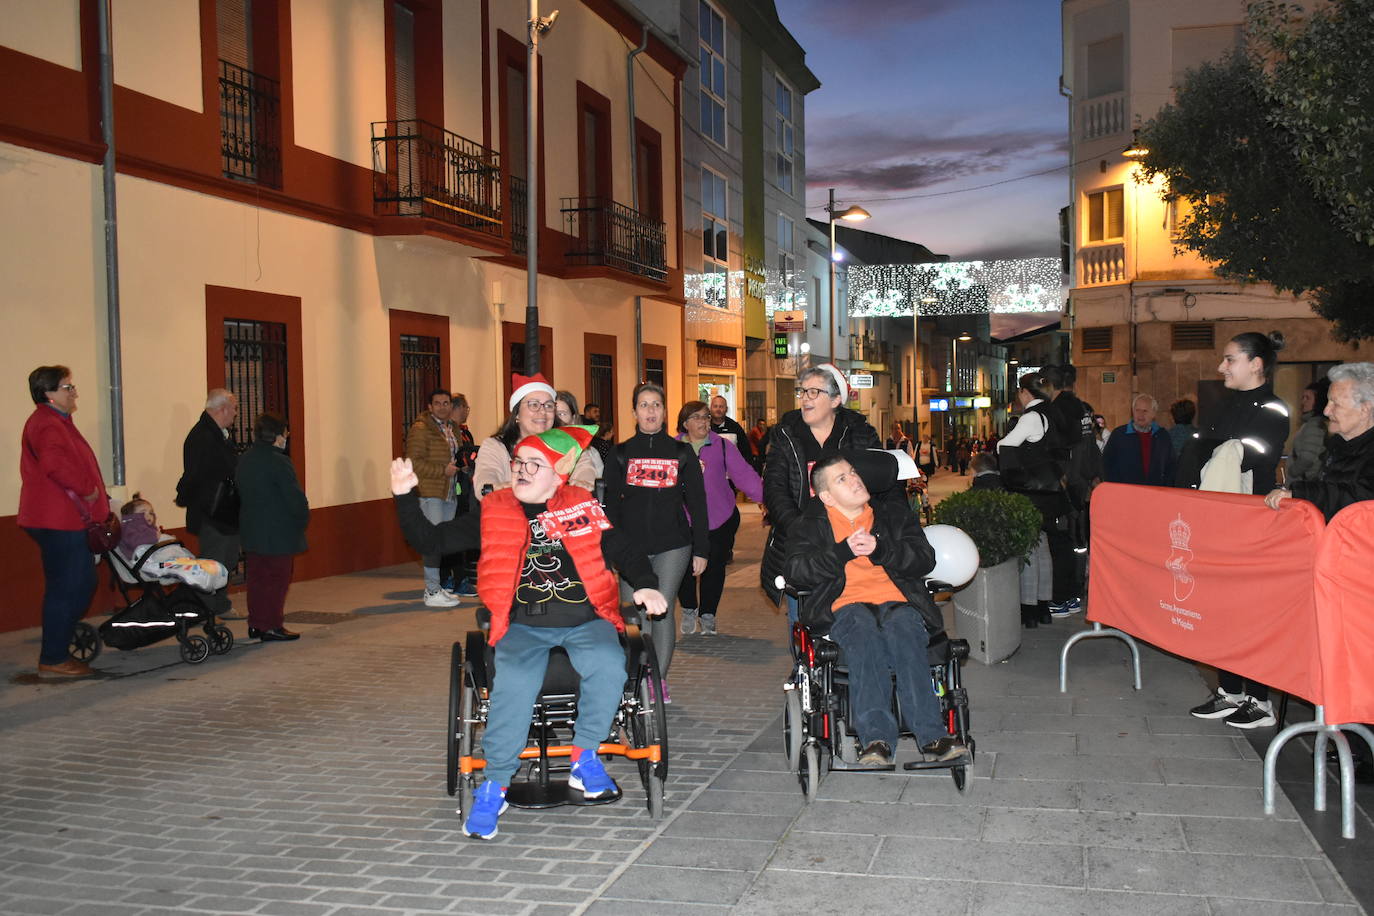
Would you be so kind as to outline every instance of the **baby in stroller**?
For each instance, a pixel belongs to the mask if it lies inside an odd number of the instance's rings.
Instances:
[[[117,574],[128,582],[159,582],[167,586],[182,582],[204,592],[212,592],[225,586],[228,576],[227,569],[218,561],[198,558],[179,541],[163,532],[159,526],[153,505],[138,492],[121,509],[121,537],[115,551],[125,568],[116,567]]]

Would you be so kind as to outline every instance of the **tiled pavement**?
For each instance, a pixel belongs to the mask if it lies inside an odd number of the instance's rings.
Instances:
[[[425,610],[418,601],[418,570],[392,568],[296,585],[290,606],[338,623],[298,625],[305,638],[289,646],[248,643],[200,666],[183,666],[170,645],[101,657],[109,676],[85,683],[29,683],[37,631],[0,635],[0,914],[244,913],[337,916],[354,913],[603,914],[878,912],[1113,914],[1355,914],[1362,912],[1286,798],[1273,818],[1261,813],[1258,756],[1233,729],[1182,714],[1206,689],[1193,666],[1145,649],[1145,692],[1131,691],[1125,651],[1115,644],[1089,642],[1075,649],[1068,695],[1057,693],[1057,650],[1079,621],[1028,632],[1025,647],[1006,664],[966,667],[978,756],[966,796],[943,773],[880,775],[832,773],[808,807],[782,761],[779,732],[780,684],[788,664],[782,620],[757,597],[758,516],[747,510],[718,637],[684,639],[674,660],[669,724],[672,752],[667,818],[651,822],[631,770],[620,760],[609,767],[625,784],[626,800],[611,806],[505,814],[498,839],[484,844],[461,837],[442,775],[448,646],[472,624],[470,604],[453,612]]]

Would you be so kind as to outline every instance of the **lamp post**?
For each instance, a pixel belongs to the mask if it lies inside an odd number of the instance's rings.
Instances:
[[[547,17],[539,16],[539,0],[529,0],[526,85],[527,205],[526,221],[527,295],[525,329],[526,352],[524,374],[532,376],[540,372],[538,292],[539,181],[538,164],[539,145],[537,141],[539,125],[538,93],[539,73],[539,39],[551,30],[558,16],[557,9]]]
[[[837,294],[835,260],[836,251],[835,220],[840,219],[855,222],[870,218],[871,214],[861,207],[851,206],[840,212],[836,213],[835,189],[830,187],[826,209],[828,216],[829,238],[829,293],[830,359],[832,363],[838,364],[836,340],[836,319],[837,311],[836,304]]]

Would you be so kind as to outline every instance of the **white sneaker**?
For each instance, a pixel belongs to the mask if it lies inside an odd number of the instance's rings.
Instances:
[[[456,605],[461,605],[462,601],[460,595],[455,589],[441,588],[440,592],[447,597],[452,599]]]
[[[449,608],[457,606],[461,603],[458,598],[447,593],[442,590],[432,591],[426,591],[423,599],[425,606],[435,608]]]
[[[680,631],[682,635],[690,635],[696,633],[698,628],[698,609],[682,607],[681,614]]]

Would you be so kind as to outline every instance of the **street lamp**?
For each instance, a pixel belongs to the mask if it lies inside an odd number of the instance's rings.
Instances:
[[[837,213],[835,199],[835,188],[830,188],[826,209],[828,215],[829,237],[829,281],[830,343],[830,358],[832,363],[838,364],[836,340],[836,301],[837,295],[835,261],[836,250],[835,237],[835,219],[855,222],[870,218],[871,214],[860,206],[851,206]]]

